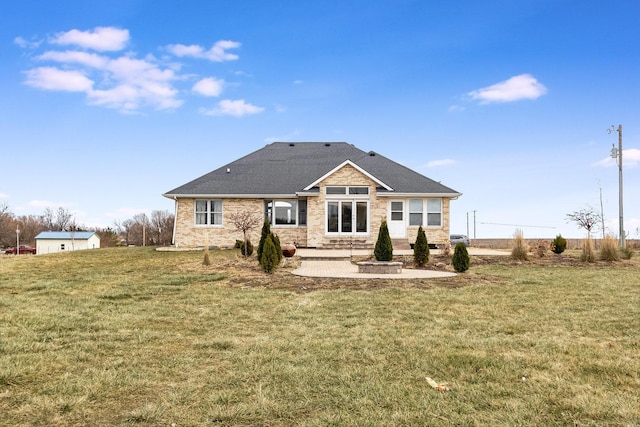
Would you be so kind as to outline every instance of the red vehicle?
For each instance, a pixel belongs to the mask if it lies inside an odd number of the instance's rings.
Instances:
[[[36,248],[31,247],[26,245],[20,245],[18,250],[19,254],[36,254]],[[5,254],[16,254],[16,248],[14,247],[12,248],[8,248],[5,250]]]

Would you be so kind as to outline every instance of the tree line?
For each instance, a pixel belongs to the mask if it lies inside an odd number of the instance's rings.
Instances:
[[[114,221],[113,226],[102,227],[88,227],[78,223],[73,213],[67,209],[60,207],[56,209],[46,208],[41,215],[14,215],[7,203],[0,203],[0,248],[15,246],[17,234],[16,230],[20,230],[19,234],[20,244],[35,246],[35,238],[41,231],[92,231],[97,233],[101,240],[101,247],[109,247],[122,245],[151,246],[167,246],[171,244],[174,220],[174,215],[167,211],[155,210],[149,215],[142,213],[135,215],[131,218],[120,221]]]

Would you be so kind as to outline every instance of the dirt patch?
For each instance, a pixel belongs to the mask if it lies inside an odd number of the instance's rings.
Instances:
[[[552,254],[541,257],[532,254],[527,261],[517,261],[508,256],[471,256],[470,270],[452,277],[423,279],[349,279],[304,277],[290,274],[301,265],[301,259],[297,257],[285,259],[282,265],[271,274],[267,274],[262,271],[255,256],[245,259],[241,256],[233,257],[215,257],[210,266],[205,266],[200,262],[187,263],[180,266],[181,271],[198,271],[204,273],[223,273],[227,278],[217,283],[232,288],[245,288],[282,290],[300,293],[322,290],[337,290],[341,289],[356,290],[456,288],[486,284],[500,285],[506,283],[504,278],[484,273],[478,267],[491,265],[513,267],[524,266],[605,268],[614,265],[621,268],[639,266],[640,261],[628,260],[613,263],[601,261],[590,263],[582,262],[577,254]],[[450,257],[439,255],[432,255],[426,268],[430,270],[454,272]],[[416,269],[411,256],[393,258],[404,262],[404,269]],[[368,258],[355,256],[352,263]]]

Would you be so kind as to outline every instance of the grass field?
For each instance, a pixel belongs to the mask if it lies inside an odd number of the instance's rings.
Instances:
[[[613,263],[540,265],[534,261],[520,264],[504,261],[473,263],[470,271],[455,278],[418,281],[372,281],[296,278],[284,268],[269,276],[231,251],[211,251],[212,266],[202,266],[203,252],[157,252],[148,248],[118,248],[50,255],[0,258],[0,426],[101,426],[124,425],[177,426],[514,426],[519,425],[640,426],[640,264],[636,260]],[[452,388],[440,393],[428,385],[427,376]]]

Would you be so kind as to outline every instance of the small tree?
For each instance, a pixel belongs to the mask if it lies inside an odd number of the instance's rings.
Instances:
[[[470,266],[470,260],[468,252],[466,246],[462,243],[458,243],[455,247],[453,256],[452,261],[453,266],[456,272],[460,272],[460,273],[464,272],[468,270]]]
[[[265,219],[263,225],[261,233],[261,237],[256,252],[259,262],[261,260],[263,248],[267,238],[271,232],[270,229],[270,223],[268,219]]]
[[[428,261],[430,252],[426,235],[421,225],[418,230],[417,237],[414,246],[414,261],[418,266],[423,267]]]
[[[592,207],[588,206],[588,207],[578,211],[566,215],[569,221],[574,222],[581,228],[585,229],[589,239],[591,236],[591,232],[597,228],[601,219],[601,215],[596,212]]]
[[[278,258],[278,263],[282,260],[284,256],[282,250],[280,240],[278,235],[273,233],[271,233],[271,234]]]
[[[273,234],[270,233],[265,240],[263,247],[262,254],[259,259],[261,267],[265,273],[272,273],[278,265],[279,261],[278,253],[275,245],[274,240]]]
[[[379,232],[374,251],[374,255],[377,261],[391,261],[393,258],[393,247],[386,220],[383,220],[379,230]]]
[[[560,234],[555,237],[551,244],[551,249],[555,254],[559,254],[563,253],[566,249],[567,245],[567,241]]]
[[[229,217],[236,230],[243,233],[243,240],[244,244],[242,246],[244,258],[247,258],[250,254],[248,250],[249,244],[247,234],[258,226],[261,220],[261,216],[254,213],[246,209],[245,210],[234,212]]]

